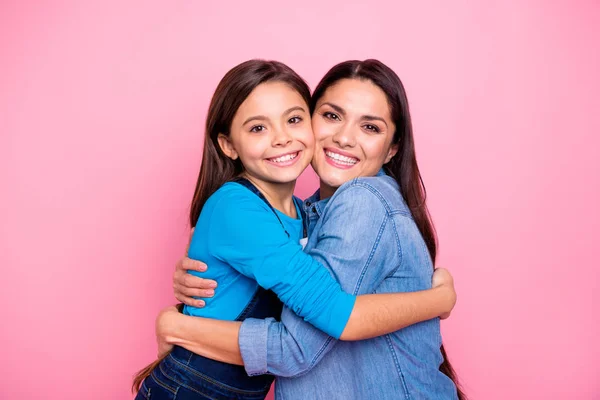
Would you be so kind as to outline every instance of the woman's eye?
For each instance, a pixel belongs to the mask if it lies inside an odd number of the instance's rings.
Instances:
[[[340,119],[338,115],[330,112],[324,112],[323,115],[326,119],[334,120],[339,121]]]
[[[288,123],[293,124],[297,124],[301,122],[303,118],[295,116],[297,117],[293,117],[288,120]]]
[[[262,125],[255,125],[257,126],[253,126],[250,130],[250,132],[257,133],[259,133],[265,130],[266,128]]]
[[[372,132],[377,133],[380,131],[378,127],[374,125],[369,124],[365,124],[367,125],[364,125],[364,128]]]

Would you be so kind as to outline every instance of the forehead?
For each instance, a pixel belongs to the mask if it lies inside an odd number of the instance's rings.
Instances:
[[[356,113],[360,114],[377,115],[389,119],[390,117],[390,110],[386,95],[380,88],[369,80],[349,79],[342,79],[327,89],[317,104],[319,106],[327,101],[341,107],[348,113]]]
[[[280,116],[286,110],[295,106],[300,106],[307,110],[307,106],[302,96],[287,84],[282,82],[266,82],[257,86],[244,101],[237,110],[234,120],[243,116],[255,115],[272,116]]]

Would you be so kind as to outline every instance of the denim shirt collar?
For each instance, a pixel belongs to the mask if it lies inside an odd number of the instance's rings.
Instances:
[[[320,217],[330,198],[328,198],[321,200],[320,197],[320,190],[317,190],[314,194],[306,199],[303,204],[307,215],[311,215],[316,213],[318,217]]]
[[[315,193],[306,199],[303,204],[304,206],[305,212],[309,215],[316,213],[318,216],[320,218],[330,198],[320,200],[320,190],[318,189]],[[375,176],[385,176],[387,175],[384,169],[382,167]]]

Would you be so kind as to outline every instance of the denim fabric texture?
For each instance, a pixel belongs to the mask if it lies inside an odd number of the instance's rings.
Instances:
[[[276,383],[276,400],[325,399],[404,399],[457,400],[456,389],[452,381],[438,370],[443,358],[440,352],[441,339],[439,318],[422,322],[385,336],[357,342],[338,341],[317,329],[284,306],[281,322],[270,319],[245,319],[240,332],[240,345],[247,372],[251,375],[270,373],[278,376]],[[410,292],[430,288],[433,268],[427,248],[394,179],[381,172],[375,177],[359,178],[342,185],[330,199],[320,200],[318,192],[304,202],[304,206],[309,222],[309,238],[306,251],[329,270],[347,292],[357,295],[371,293]]]

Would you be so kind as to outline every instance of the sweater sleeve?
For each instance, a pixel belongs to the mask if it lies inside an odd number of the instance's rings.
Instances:
[[[353,308],[356,297],[343,291],[339,284],[325,267],[303,252],[300,244],[287,236],[278,219],[270,208],[255,194],[240,186],[231,188],[220,198],[213,211],[212,218],[218,218],[218,223],[211,223],[211,231],[209,235],[209,249],[214,257],[228,264],[242,274],[256,280],[261,287],[272,290],[284,304],[309,323],[331,336],[339,338],[347,323]]]

